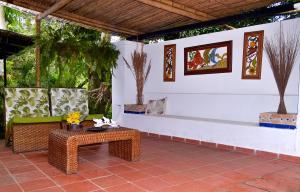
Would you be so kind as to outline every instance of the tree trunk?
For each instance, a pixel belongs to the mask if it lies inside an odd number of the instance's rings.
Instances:
[[[41,63],[41,47],[40,43],[41,27],[41,21],[36,17],[36,47],[35,51],[36,57],[36,87],[41,87],[41,79],[40,81],[41,75],[40,67]]]

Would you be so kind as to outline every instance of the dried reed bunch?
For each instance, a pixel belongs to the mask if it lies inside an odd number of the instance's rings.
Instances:
[[[290,30],[291,32],[286,34],[282,31],[282,27],[280,25],[280,32],[271,39],[265,39],[265,50],[267,54],[272,71],[278,88],[280,99],[279,106],[277,112],[279,114],[287,114],[287,112],[284,100],[285,91],[288,83],[288,81],[294,65],[297,60],[299,55],[300,37],[300,30]]]
[[[143,50],[143,45],[141,46],[141,50],[139,53],[138,48],[131,54],[132,64],[131,66],[123,56],[123,58],[125,62],[126,65],[132,73],[136,81],[137,94],[136,103],[136,104],[141,105],[143,104],[143,92],[144,86],[148,78],[151,68],[151,59],[149,62],[147,67],[147,55]]]

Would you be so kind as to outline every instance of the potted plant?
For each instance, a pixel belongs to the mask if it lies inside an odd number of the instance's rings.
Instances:
[[[81,118],[80,112],[76,111],[77,112],[72,112],[67,115],[67,119],[66,120],[68,124],[68,130],[71,131],[81,130],[82,126],[80,124],[80,116]]]
[[[135,78],[137,94],[136,95],[136,105],[129,105],[125,106],[125,111],[129,110],[134,112],[134,111],[138,112],[143,113],[145,112],[145,108],[143,105],[144,96],[143,94],[144,86],[149,76],[149,75],[151,68],[151,59],[147,65],[147,55],[143,50],[143,44],[140,51],[139,52],[138,48],[131,54],[132,64],[130,65],[127,60],[123,57],[123,61],[124,60],[126,65],[133,75],[134,79]],[[136,108],[137,110],[134,109]]]
[[[264,113],[260,114],[260,125],[264,126],[286,128],[296,128],[296,114],[288,114],[287,111],[284,100],[285,91],[289,80],[290,75],[299,55],[300,49],[300,35],[299,31],[294,32],[286,34],[282,31],[282,27],[280,25],[280,32],[275,36],[271,39],[266,39],[264,44],[266,53],[274,76],[279,93],[280,100],[278,108],[277,113]]]

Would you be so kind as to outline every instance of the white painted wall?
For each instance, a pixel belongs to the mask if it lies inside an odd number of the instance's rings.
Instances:
[[[210,34],[146,45],[145,50],[152,62],[152,69],[144,91],[145,100],[166,97],[168,98],[167,114],[173,115],[197,117],[248,122],[258,122],[259,113],[269,111],[276,111],[278,106],[279,98],[277,89],[274,78],[265,53],[263,53],[262,76],[261,80],[241,80],[243,49],[243,44],[244,32],[260,30],[264,30],[266,38],[272,38],[275,33],[280,30],[280,23],[272,23]],[[300,134],[297,130],[280,130],[255,126],[251,126],[247,127],[238,125],[234,126],[195,121],[186,121],[170,118],[147,117],[135,115],[129,115],[127,114],[123,116],[122,123],[128,126],[132,126],[141,130],[155,133],[201,140],[269,151],[295,155],[300,155],[300,143],[295,142],[300,140]],[[233,40],[233,46],[232,73],[226,73],[199,75],[184,76],[184,48],[199,45],[212,43]],[[124,67],[124,62],[120,58],[119,66],[115,71],[122,75],[113,80],[113,108],[116,112],[116,104],[134,103],[136,94],[135,87],[135,83],[132,75],[129,70]],[[163,82],[163,50],[165,44],[176,44],[176,63],[176,82]],[[298,109],[299,93],[298,89],[299,79],[299,61],[293,71],[287,88],[285,101],[289,112],[297,113]],[[130,55],[136,47],[136,43],[127,41],[116,44],[119,48],[121,53],[130,63],[131,60]],[[295,19],[282,22],[281,25],[288,31],[293,31],[300,23],[300,19]],[[114,93],[119,93],[123,93],[116,96]],[[114,89],[121,86],[122,84],[122,88]]]

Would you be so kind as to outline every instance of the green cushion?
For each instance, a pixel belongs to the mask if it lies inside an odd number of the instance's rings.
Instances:
[[[5,135],[6,143],[7,143],[10,136],[12,132],[12,124],[18,124],[25,123],[23,124],[38,123],[43,123],[58,122],[62,121],[62,117],[58,116],[40,117],[20,117],[16,116],[9,120],[6,126],[6,130]]]
[[[88,120],[99,119],[103,118],[103,114],[90,114],[83,120]]]
[[[51,116],[47,117],[14,117],[12,121],[12,123],[45,123],[54,122],[58,122],[62,121],[62,117],[60,116]]]

